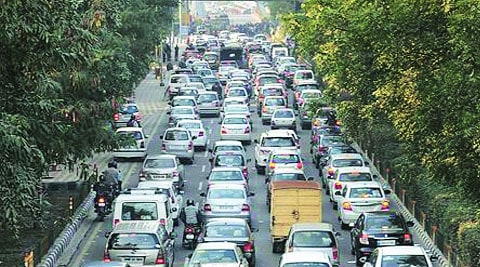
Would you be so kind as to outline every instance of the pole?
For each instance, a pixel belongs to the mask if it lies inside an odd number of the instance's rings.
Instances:
[[[180,0],[179,3],[179,8],[178,6],[179,14],[178,12],[179,22],[179,39],[180,39],[182,35],[181,31],[182,27],[182,1]]]

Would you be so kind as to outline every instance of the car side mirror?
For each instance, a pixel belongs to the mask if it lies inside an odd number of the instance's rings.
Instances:
[[[334,177],[330,175],[329,176],[328,174],[327,179],[334,179]]]
[[[390,189],[384,189],[384,193],[387,195],[391,194],[392,193]]]
[[[202,197],[206,197],[206,193],[205,192],[201,192],[203,193],[200,193],[201,198]]]
[[[107,231],[108,232],[105,232],[104,236],[106,237],[104,238],[109,238],[110,234],[111,236],[111,231]]]
[[[375,179],[378,179],[379,178],[378,175],[373,175],[374,180]]]
[[[162,140],[163,139],[163,135],[160,135],[159,138],[160,139]]]
[[[260,142],[256,139],[254,139],[254,143],[258,144]]]
[[[185,193],[185,191],[183,190],[179,190],[178,193],[180,195],[184,195]]]
[[[369,162],[365,161],[364,160],[364,165],[367,166],[371,165],[370,164]]]
[[[436,262],[439,258],[438,255],[432,255],[431,254],[430,259],[432,262]]]
[[[263,159],[263,162],[267,162],[267,159]]]
[[[255,192],[250,192],[249,191],[248,196],[251,197],[255,196]]]
[[[341,237],[341,233],[339,232],[335,232],[335,237]]]
[[[208,149],[208,152],[213,153],[213,149]]]
[[[213,158],[209,158],[209,160],[208,158],[209,162],[213,162]]]
[[[166,114],[169,115],[171,114],[171,111],[167,111]]]
[[[149,135],[145,134],[144,133],[144,138],[147,139],[150,137]]]
[[[307,181],[313,181],[316,179],[312,176],[311,176],[307,178]]]
[[[333,194],[336,196],[341,196],[341,192],[339,191],[337,191]]]
[[[414,222],[412,221],[407,221],[406,223],[407,227],[413,227],[414,226]]]
[[[270,182],[270,178],[265,178],[265,184],[268,184]]]
[[[356,225],[352,222],[353,223],[349,223],[349,227],[352,228],[356,227],[354,226]]]
[[[172,101],[168,101],[167,104],[171,106],[172,105]]]

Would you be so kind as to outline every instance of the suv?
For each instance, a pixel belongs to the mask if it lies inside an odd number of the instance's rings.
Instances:
[[[363,264],[374,249],[378,247],[387,246],[409,245],[413,245],[413,239],[409,227],[414,226],[412,221],[406,221],[400,213],[393,211],[385,212],[384,210],[379,212],[362,213],[357,219],[353,228],[350,233],[351,237],[351,250],[355,257],[357,265]]]
[[[296,223],[291,226],[285,246],[285,253],[289,253],[299,251],[304,251],[320,253],[325,253],[331,260],[333,264],[338,266],[340,264],[339,255],[339,245],[335,237],[340,235],[333,228],[332,224],[326,223]]]
[[[151,155],[147,156],[143,163],[142,169],[141,169],[139,177],[139,181],[147,181],[168,180],[172,179],[174,186],[178,189],[183,189],[184,187],[185,170],[184,165],[180,163],[179,159],[175,155],[165,154],[159,154],[157,155]]]
[[[196,137],[192,135],[190,131],[185,128],[181,128],[175,127],[166,129],[164,133],[160,138],[162,140],[161,149],[162,153],[175,155],[181,159],[188,159],[193,165],[194,159],[194,142],[193,142]]]
[[[107,262],[113,261],[124,262],[135,266],[139,265],[158,266],[173,266],[174,258],[174,242],[175,234],[170,234],[166,231],[165,227],[157,222],[145,221],[135,222],[124,222],[120,223],[114,228],[112,232],[107,232],[105,236],[107,240],[104,252],[104,261]]]
[[[255,166],[258,174],[265,174],[266,161],[269,154],[272,150],[280,149],[285,150],[289,150],[298,151],[297,143],[293,135],[290,134],[286,131],[267,131],[269,132],[261,133],[260,140],[254,139],[255,145],[254,151],[255,155]]]

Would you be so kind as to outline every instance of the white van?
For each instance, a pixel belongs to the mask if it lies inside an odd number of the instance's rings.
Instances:
[[[121,144],[119,148],[113,150],[113,158],[139,158],[143,160],[147,155],[146,140],[147,136],[140,127],[121,127],[116,130],[116,134],[120,136]]]
[[[188,74],[174,74],[170,76],[170,78],[169,83],[167,88],[170,99],[179,94],[178,93],[180,88],[185,86],[186,84],[191,82],[189,77]]]
[[[134,190],[130,189],[122,192],[113,202],[113,226],[117,226],[120,222],[129,221],[158,221],[158,223],[165,225],[166,230],[170,233],[172,233],[174,228],[173,221],[173,216],[172,212],[177,211],[175,208],[171,207],[168,196],[161,190]]]

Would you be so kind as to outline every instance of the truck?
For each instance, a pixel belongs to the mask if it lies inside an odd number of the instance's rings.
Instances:
[[[322,222],[322,188],[319,182],[310,181],[277,181],[271,183],[270,216],[270,231],[272,243],[272,253],[280,253],[284,251],[285,245],[291,226],[296,223],[305,222]]]
[[[230,46],[221,47],[220,50],[220,61],[222,61],[233,60],[237,62],[238,67],[244,69],[247,67],[245,58],[244,49],[242,46],[238,45],[238,46],[234,45],[230,45]]]

